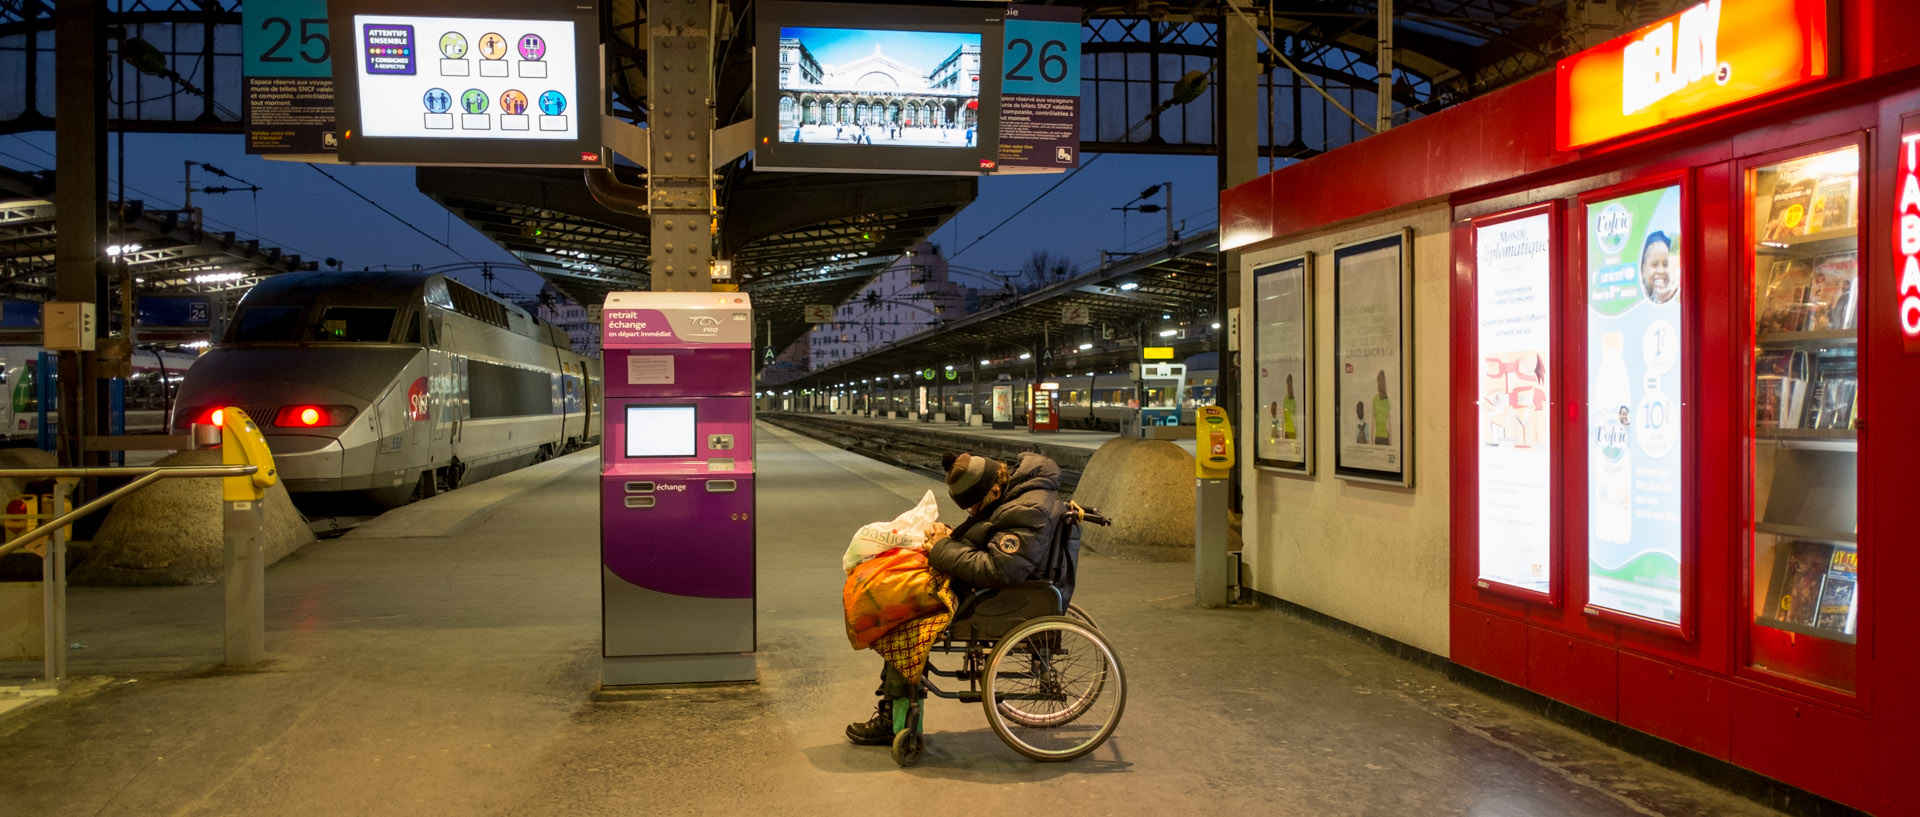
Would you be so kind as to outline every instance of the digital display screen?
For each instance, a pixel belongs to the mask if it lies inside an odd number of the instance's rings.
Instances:
[[[1553,589],[1554,498],[1556,490],[1553,465],[1556,436],[1550,396],[1559,375],[1554,369],[1552,291],[1553,259],[1556,254],[1552,214],[1542,213],[1475,227],[1476,271],[1475,298],[1478,425],[1478,580],[1550,596]]]
[[[862,147],[887,146],[968,149],[976,146],[982,39],[980,33],[828,28],[786,27],[780,28],[780,107],[783,141],[806,144],[841,144]]]
[[[763,0],[756,7],[755,108],[754,165],[756,169],[973,175],[996,170],[1000,146],[1000,111],[1004,8],[903,6]]]
[[[356,64],[361,135],[402,138],[525,139],[570,140],[579,137],[578,84],[571,55],[577,46],[576,28],[570,21],[497,19],[360,14],[353,17],[354,47],[361,51]]]
[[[625,407],[625,456],[631,458],[662,457],[693,457],[696,453],[698,441],[695,406],[630,405]]]
[[[347,163],[549,167],[603,166],[606,160],[600,137],[600,43],[598,5],[588,1],[546,6],[496,0],[328,0],[329,29],[334,33],[332,58],[340,160]]]

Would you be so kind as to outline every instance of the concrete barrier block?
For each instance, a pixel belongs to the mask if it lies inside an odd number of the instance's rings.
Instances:
[[[9,581],[0,583],[0,660],[37,660],[43,658],[44,644],[44,599],[42,582]]]
[[[1082,531],[1082,545],[1104,555],[1148,561],[1188,561],[1192,560],[1195,513],[1194,457],[1173,442],[1117,437],[1102,445],[1087,463],[1072,497],[1083,506],[1097,508],[1114,521],[1109,527],[1089,526]]]
[[[74,584],[99,586],[183,585],[213,583],[223,579],[224,553],[220,488],[217,478],[167,479],[148,486],[116,503],[95,535],[89,557],[71,575]],[[304,517],[294,506],[283,484],[267,490],[264,503],[265,555],[268,566],[315,539]],[[215,450],[180,451],[157,460],[156,465],[220,465],[220,452]]]

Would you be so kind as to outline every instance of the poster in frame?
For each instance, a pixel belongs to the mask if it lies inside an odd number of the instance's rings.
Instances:
[[[1472,387],[1476,587],[1481,591],[1557,606],[1561,598],[1560,504],[1558,500],[1562,429],[1553,416],[1562,381],[1559,314],[1564,206],[1556,201],[1474,219],[1471,224],[1474,264],[1472,312],[1473,316]]]
[[[1411,295],[1413,231],[1409,228],[1388,236],[1337,246],[1334,251],[1334,390],[1335,475],[1353,481],[1412,487],[1411,457],[1412,373],[1407,364],[1413,327]]]
[[[1684,174],[1671,174],[1581,196],[1582,253],[1579,281],[1585,290],[1584,329],[1587,409],[1580,434],[1584,438],[1586,527],[1585,615],[1690,640],[1695,612],[1691,592],[1695,561],[1688,508],[1695,465],[1690,449],[1694,428],[1687,397],[1692,388],[1687,349],[1693,342],[1688,319],[1699,269],[1688,261],[1700,239],[1689,230],[1690,195]]]
[[[1313,253],[1255,267],[1252,274],[1254,291],[1254,377],[1255,419],[1250,425],[1248,436],[1257,467],[1301,474],[1313,474],[1315,431],[1313,408],[1315,404],[1313,338]]]

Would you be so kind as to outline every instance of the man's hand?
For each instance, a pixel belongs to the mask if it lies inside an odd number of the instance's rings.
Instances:
[[[943,523],[935,522],[925,530],[924,534],[926,541],[929,545],[951,535],[952,529]]]

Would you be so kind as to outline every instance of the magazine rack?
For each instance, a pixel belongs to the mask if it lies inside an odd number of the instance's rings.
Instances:
[[[1747,661],[1754,669],[1846,692],[1853,691],[1858,607],[1858,530],[1859,283],[1858,196],[1860,150],[1851,146],[1749,168],[1746,177],[1752,223],[1754,361],[1751,412],[1751,629]]]

